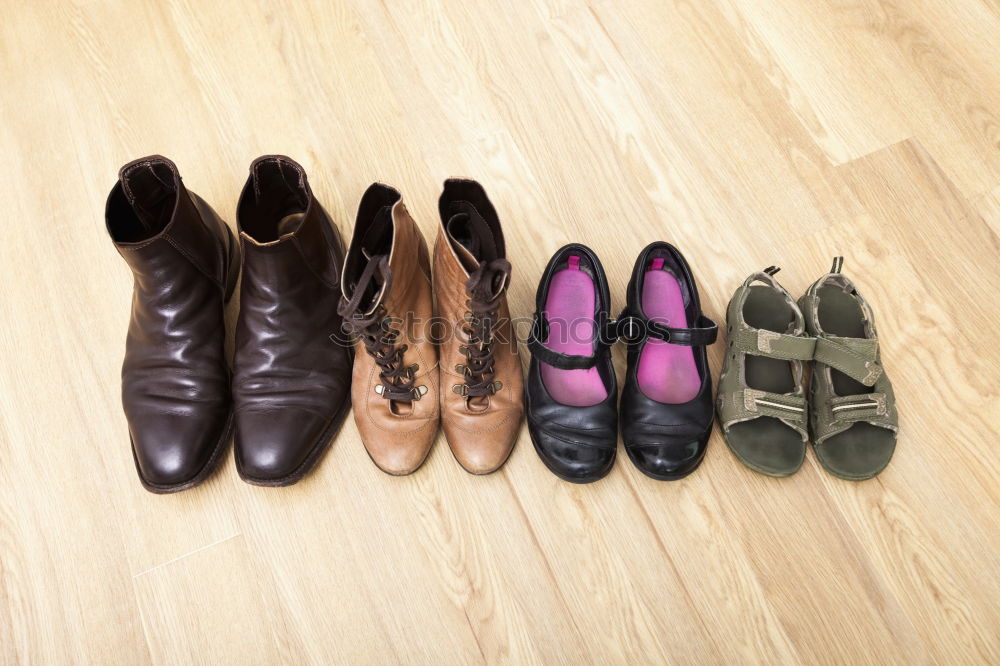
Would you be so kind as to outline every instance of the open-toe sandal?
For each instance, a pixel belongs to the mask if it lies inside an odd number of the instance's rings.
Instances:
[[[803,362],[812,359],[816,340],[806,336],[803,314],[791,296],[772,276],[780,269],[771,267],[761,272],[750,275],[733,296],[727,311],[727,349],[719,384],[717,407],[725,441],[738,459],[753,470],[770,476],[783,477],[795,473],[803,463],[808,438],[806,397],[803,384]]]
[[[813,284],[798,302],[805,318],[808,333],[816,339],[815,356],[810,388],[810,423],[817,459],[824,468],[833,475],[848,480],[864,480],[875,476],[885,468],[893,455],[898,429],[898,419],[892,387],[881,363],[878,340],[871,308],[855,287],[852,281],[841,273],[843,258],[837,257],[830,272]]]

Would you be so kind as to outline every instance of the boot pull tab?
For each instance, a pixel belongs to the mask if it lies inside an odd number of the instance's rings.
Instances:
[[[780,267],[774,266],[773,265],[764,269],[762,272],[770,276],[774,275],[781,270]]]
[[[152,157],[130,163],[119,171],[119,180],[126,198],[133,209],[139,222],[148,231],[166,223],[162,218],[164,213],[161,209],[164,200],[176,192],[175,181],[180,184],[180,178],[172,164],[165,158]],[[168,173],[175,177],[168,180],[160,173],[160,169],[169,169]]]
[[[833,263],[830,272],[833,273],[840,273],[843,265],[843,260],[844,260],[843,256],[838,256],[833,259]]]
[[[130,205],[146,209],[145,202],[140,201],[133,188],[133,178],[143,178],[147,181],[144,185],[145,189],[149,189],[150,177],[161,184],[165,190],[173,192],[174,184],[165,180],[158,172],[152,159],[127,165],[120,170],[119,177],[123,190]],[[176,180],[180,180],[179,175]]]

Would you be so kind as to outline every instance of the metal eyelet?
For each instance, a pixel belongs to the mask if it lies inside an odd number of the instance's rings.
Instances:
[[[491,386],[492,386],[492,390],[494,394],[501,390],[503,386],[502,382],[498,381],[494,381]]]
[[[467,394],[467,387],[463,384],[454,384],[452,390],[457,394],[464,396]]]
[[[425,385],[421,385],[413,388],[411,392],[412,396],[415,401],[420,399],[424,395],[429,391]]]

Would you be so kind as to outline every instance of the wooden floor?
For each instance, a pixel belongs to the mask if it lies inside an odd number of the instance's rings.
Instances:
[[[6,1],[0,28],[0,181],[3,357],[0,386],[0,660],[45,663],[295,663],[358,662],[1000,663],[1000,297],[1000,7],[995,0],[633,0],[412,0],[297,3],[91,0]],[[376,178],[398,186],[428,239],[436,231],[436,200],[444,177],[461,174],[482,180],[501,212],[514,269],[511,306],[516,317],[530,315],[537,280],[548,257],[566,241],[587,242],[602,256],[619,309],[633,260],[645,243],[662,238],[680,245],[694,267],[709,315],[722,319],[729,296],[748,273],[777,263],[783,283],[797,296],[840,255],[876,311],[886,365],[896,388],[902,426],[895,460],[878,479],[856,484],[831,478],[810,457],[797,476],[777,481],[740,466],[716,433],[701,470],[682,482],[660,483],[642,476],[623,454],[608,479],[580,488],[546,472],[524,431],[507,466],[483,479],[463,473],[440,436],[427,464],[410,478],[390,478],[372,466],[350,422],[314,475],[291,489],[262,489],[241,483],[230,458],[208,484],[175,496],[150,496],[137,481],[119,401],[119,374],[132,281],[104,231],[103,205],[120,164],[155,151],[174,158],[189,185],[231,222],[249,161],[261,153],[284,152],[305,164],[317,195],[349,236],[359,195]],[[717,373],[722,344],[710,356]]]

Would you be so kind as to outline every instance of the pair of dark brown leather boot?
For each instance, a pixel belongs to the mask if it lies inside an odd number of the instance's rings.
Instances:
[[[337,342],[342,323],[337,308],[343,248],[338,231],[312,193],[302,167],[285,156],[264,156],[254,161],[238,204],[239,245],[228,227],[202,199],[185,188],[173,161],[154,155],[124,165],[107,201],[106,228],[134,275],[132,309],[122,373],[122,397],[137,471],[145,488],[160,494],[191,488],[207,478],[222,457],[234,425],[237,470],[247,482],[262,485],[288,485],[301,479],[318,461],[348,410],[352,349]],[[241,266],[243,274],[232,379],[225,355],[225,303],[234,291]]]
[[[427,244],[395,189],[376,183],[363,195],[342,277],[341,311],[345,325],[357,340],[352,387],[355,420],[366,449],[376,466],[392,475],[411,474],[425,461],[441,423],[453,453],[464,469],[476,475],[493,472],[507,460],[516,439],[523,413],[522,374],[506,298],[511,270],[497,214],[482,187],[472,180],[447,180],[439,202],[440,224],[433,259],[433,275]]]

